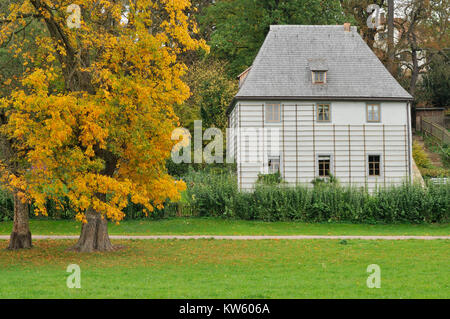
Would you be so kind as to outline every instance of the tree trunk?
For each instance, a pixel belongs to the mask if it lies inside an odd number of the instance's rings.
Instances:
[[[414,47],[412,50],[412,59],[413,65],[411,77],[410,82],[409,93],[415,98],[415,93],[420,71],[418,63],[417,51]],[[411,125],[414,130],[416,129],[416,101],[414,100],[412,104],[411,111]]]
[[[77,251],[82,252],[105,251],[110,251],[114,249],[110,241],[107,228],[108,224],[106,218],[102,218],[101,214],[89,208],[86,214],[87,223],[82,225],[81,234],[79,239],[77,243],[73,248]]]
[[[29,229],[29,213],[28,204],[22,202],[16,192],[14,195],[14,220],[13,229],[10,238],[8,249],[17,250],[15,249],[32,248],[32,240],[31,233]]]
[[[387,39],[388,47],[388,69],[393,76],[395,73],[394,58],[395,54],[394,49],[394,0],[388,0],[388,35]]]

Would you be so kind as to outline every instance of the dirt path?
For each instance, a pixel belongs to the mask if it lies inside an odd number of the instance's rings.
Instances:
[[[297,240],[320,239],[345,240],[349,239],[372,240],[408,240],[412,239],[425,240],[435,240],[440,239],[449,240],[450,236],[394,236],[374,235],[370,236],[358,235],[333,235],[301,235],[279,236],[234,236],[194,235],[190,236],[182,235],[165,235],[143,236],[111,235],[110,239],[121,239],[128,240],[132,239],[137,240],[156,240],[160,239],[164,240],[171,239],[189,240],[192,239],[205,239],[228,240]],[[78,239],[79,235],[32,235],[33,240],[50,239],[56,240],[63,239]],[[0,240],[9,240],[9,235],[1,235]]]

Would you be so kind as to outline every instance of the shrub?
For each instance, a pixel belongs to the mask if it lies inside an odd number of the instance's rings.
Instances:
[[[282,181],[281,174],[278,172],[274,173],[266,174],[258,174],[257,183],[257,184],[266,185],[274,185],[282,183]]]
[[[315,187],[319,187],[323,185],[328,184],[338,185],[339,183],[338,179],[332,174],[328,174],[330,175],[327,177],[318,177],[314,178],[311,182],[314,186]]]
[[[448,169],[449,167],[450,169],[450,145],[442,142],[433,136],[429,134],[424,134],[424,141],[426,146],[432,151],[439,154],[444,167]]]
[[[14,214],[14,204],[12,196],[7,192],[1,188],[0,189],[0,222],[3,221],[13,220]]]
[[[448,169],[437,167],[433,167],[435,168],[422,168],[420,169],[421,173],[424,178],[441,177],[450,177],[450,170]]]
[[[233,200],[238,192],[234,173],[226,170],[219,170],[215,169],[214,172],[201,171],[196,172],[192,169],[190,169],[188,174],[183,178],[187,185],[186,198],[189,209],[193,209],[198,216],[224,216],[231,217],[233,214]]]
[[[444,167],[449,168],[450,168],[450,145],[448,144],[441,144],[443,145],[439,145],[439,153],[441,157],[441,159],[444,165]]]
[[[210,174],[203,172],[191,172],[186,178],[188,185],[188,195],[189,207],[195,216],[217,216],[250,220],[277,221],[332,222],[375,223],[390,223],[407,222],[411,223],[436,222],[448,222],[450,209],[450,185],[431,185],[426,188],[416,185],[407,184],[395,187],[379,189],[370,194],[363,188],[342,187],[336,184],[328,183],[322,183],[315,187],[307,187],[303,186],[291,187],[284,184],[276,184],[272,185],[258,184],[253,192],[241,192],[237,190],[236,176],[232,173],[226,174]]]
[[[33,205],[30,205],[29,217],[33,219],[74,219],[76,214],[69,204],[67,200],[63,199],[59,201],[62,207],[58,207],[54,201],[49,200],[46,204],[47,212],[47,216],[36,216],[34,213],[34,209]],[[0,221],[6,221],[13,220],[14,216],[14,204],[13,199],[10,193],[0,188]],[[124,209],[126,215],[124,220],[144,218],[145,216],[142,206],[131,203]],[[147,217],[154,218],[161,218],[168,215],[173,216],[176,214],[176,203],[166,203],[165,207],[161,210],[154,209],[156,210]]]
[[[431,162],[426,153],[420,144],[415,141],[413,143],[413,158],[416,164],[419,168],[428,168],[432,167]]]
[[[179,164],[174,163],[172,159],[171,158],[166,161],[166,167],[168,171],[168,172],[171,176],[178,177],[185,175],[188,172],[190,164],[186,163],[177,163]]]

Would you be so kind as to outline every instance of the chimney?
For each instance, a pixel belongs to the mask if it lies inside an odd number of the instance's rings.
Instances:
[[[344,31],[346,32],[350,32],[351,30],[351,24],[349,23],[344,23]]]

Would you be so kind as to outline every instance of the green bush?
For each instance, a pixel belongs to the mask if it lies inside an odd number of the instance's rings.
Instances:
[[[0,189],[0,221],[8,221],[14,219],[14,205],[13,196],[7,191],[1,188]],[[48,201],[46,205],[48,216],[44,218],[57,219],[69,219],[74,218],[75,214],[68,207],[67,201],[62,200],[63,208],[57,209],[57,205],[52,201]],[[29,218],[42,218],[42,216],[36,217],[33,211],[33,207],[31,204],[29,214]]]
[[[12,196],[7,192],[0,188],[0,222],[3,221],[13,220],[14,214],[14,204]]]
[[[396,223],[403,222],[416,223],[449,222],[450,208],[450,185],[430,185],[426,188],[416,185],[405,184],[401,186],[379,189],[370,194],[362,188],[356,188],[342,187],[336,184],[324,183],[314,187],[307,187],[303,186],[291,187],[282,184],[276,185],[257,185],[253,192],[239,192],[237,188],[236,177],[233,173],[212,174],[191,171],[186,177],[187,187],[187,200],[189,208],[195,216],[210,216],[251,220],[278,221],[329,222],[378,223]]]
[[[314,178],[311,182],[314,186],[315,187],[321,187],[322,185],[331,184],[337,186],[339,183],[338,179],[332,174],[328,174],[330,175],[327,177],[318,177]]]
[[[432,166],[431,162],[426,153],[420,144],[415,141],[413,143],[413,158],[416,164],[419,168],[429,168]]]
[[[187,185],[186,200],[188,207],[195,211],[198,216],[226,216],[231,217],[233,214],[232,204],[238,192],[236,181],[234,178],[234,172],[223,170],[215,170],[212,172],[202,171],[196,172],[192,169],[190,169],[188,174],[183,178]]]
[[[450,168],[450,145],[448,144],[443,144],[439,146],[439,153],[441,157],[443,163],[445,168]]]
[[[450,170],[448,169],[443,168],[439,167],[436,167],[432,168],[422,168],[420,169],[421,173],[424,178],[441,177],[449,177],[450,175]]]
[[[434,152],[440,155],[442,163],[444,168],[450,169],[450,145],[442,142],[433,136],[429,134],[423,134],[424,141],[426,146],[433,152]]]
[[[279,184],[283,182],[281,176],[282,175],[278,172],[274,173],[266,174],[258,174],[257,183],[257,184],[266,185],[274,185]]]
[[[29,217],[33,219],[74,219],[76,214],[65,198],[61,200],[62,207],[57,207],[56,203],[52,201],[47,201],[46,205],[47,211],[47,216],[35,216],[34,212],[33,205],[30,206]],[[14,204],[13,199],[10,193],[0,188],[0,221],[6,221],[13,220],[14,216]],[[137,219],[146,217],[143,211],[143,206],[135,204],[130,202],[128,206],[124,209],[125,215],[126,213],[124,220]],[[175,216],[177,208],[176,203],[167,203],[162,210],[156,210],[148,217],[157,219],[166,216]]]

